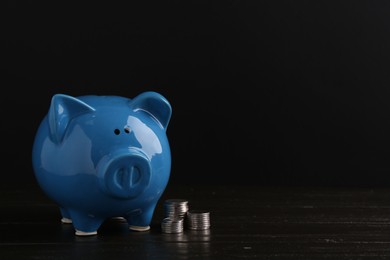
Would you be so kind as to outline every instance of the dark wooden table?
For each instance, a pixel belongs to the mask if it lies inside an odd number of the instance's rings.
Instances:
[[[185,186],[169,184],[154,214],[151,230],[146,232],[135,232],[129,231],[126,224],[117,221],[107,220],[98,231],[98,236],[82,237],[75,236],[72,225],[60,223],[60,216],[56,205],[47,198],[35,183],[27,185],[0,185],[0,260],[15,259],[135,259],[230,259],[241,258],[264,259],[390,259],[390,189],[342,188],[308,188],[241,186]],[[204,231],[191,231],[186,228],[182,234],[165,234],[161,232],[160,224],[163,214],[163,201],[169,198],[181,198],[188,199],[190,209],[204,209],[210,211],[211,229]]]

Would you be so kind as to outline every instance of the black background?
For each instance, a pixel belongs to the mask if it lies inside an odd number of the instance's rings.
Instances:
[[[51,1],[8,1],[2,38],[6,45],[3,57],[5,75],[2,79],[1,126],[3,171],[2,182],[34,182],[31,161],[31,150],[36,128],[47,111],[52,94],[63,93],[75,96],[84,94],[119,95],[131,98],[144,91],[153,90],[162,94],[171,102],[173,113],[167,133],[171,145],[172,155],[171,182],[175,183],[327,186],[390,186],[390,14],[390,2],[384,1],[172,1],[80,2],[76,3]]]

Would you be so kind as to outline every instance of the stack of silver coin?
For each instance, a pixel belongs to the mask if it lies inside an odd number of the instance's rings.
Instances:
[[[211,225],[210,220],[210,213],[209,211],[197,210],[191,210],[187,211],[187,216],[186,220],[187,224],[187,227],[192,230],[204,230],[209,229]]]
[[[188,210],[188,201],[184,199],[169,199],[165,201],[164,202],[164,218],[161,224],[161,228],[163,233],[179,233],[183,232],[184,226],[184,219]]]
[[[163,219],[161,223],[161,228],[163,233],[182,233],[184,228],[184,218],[171,218],[167,217]]]
[[[161,224],[161,228],[163,233],[182,233],[184,229],[184,224],[186,224],[186,227],[191,230],[206,230],[210,228],[210,212],[202,210],[189,210],[188,201],[184,199],[169,199],[164,201],[164,218]]]
[[[169,199],[164,202],[164,217],[167,218],[173,218],[171,219],[179,218],[183,218],[185,217],[188,210],[188,201],[184,199]]]

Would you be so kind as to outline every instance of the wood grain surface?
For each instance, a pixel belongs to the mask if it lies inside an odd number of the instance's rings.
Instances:
[[[308,188],[245,186],[210,186],[168,185],[157,207],[152,221],[151,230],[146,232],[133,232],[128,230],[127,224],[119,221],[108,220],[99,228],[97,236],[85,237],[75,236],[73,226],[69,224],[61,224],[58,208],[40,189],[35,183],[27,185],[1,185],[0,196],[0,260],[11,259],[237,259],[243,258],[258,259],[390,259],[390,190],[385,189],[347,188]],[[161,231],[161,221],[163,217],[163,201],[170,198],[188,199],[190,209],[210,210],[211,229],[203,231],[192,231],[186,228],[179,234],[166,234]]]

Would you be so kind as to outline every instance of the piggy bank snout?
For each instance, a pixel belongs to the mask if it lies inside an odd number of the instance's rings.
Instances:
[[[118,151],[101,159],[98,165],[98,174],[100,186],[104,192],[111,196],[118,198],[127,199],[134,198],[145,190],[148,186],[150,182],[152,173],[150,161],[146,155],[141,151],[134,149],[127,149]]]

